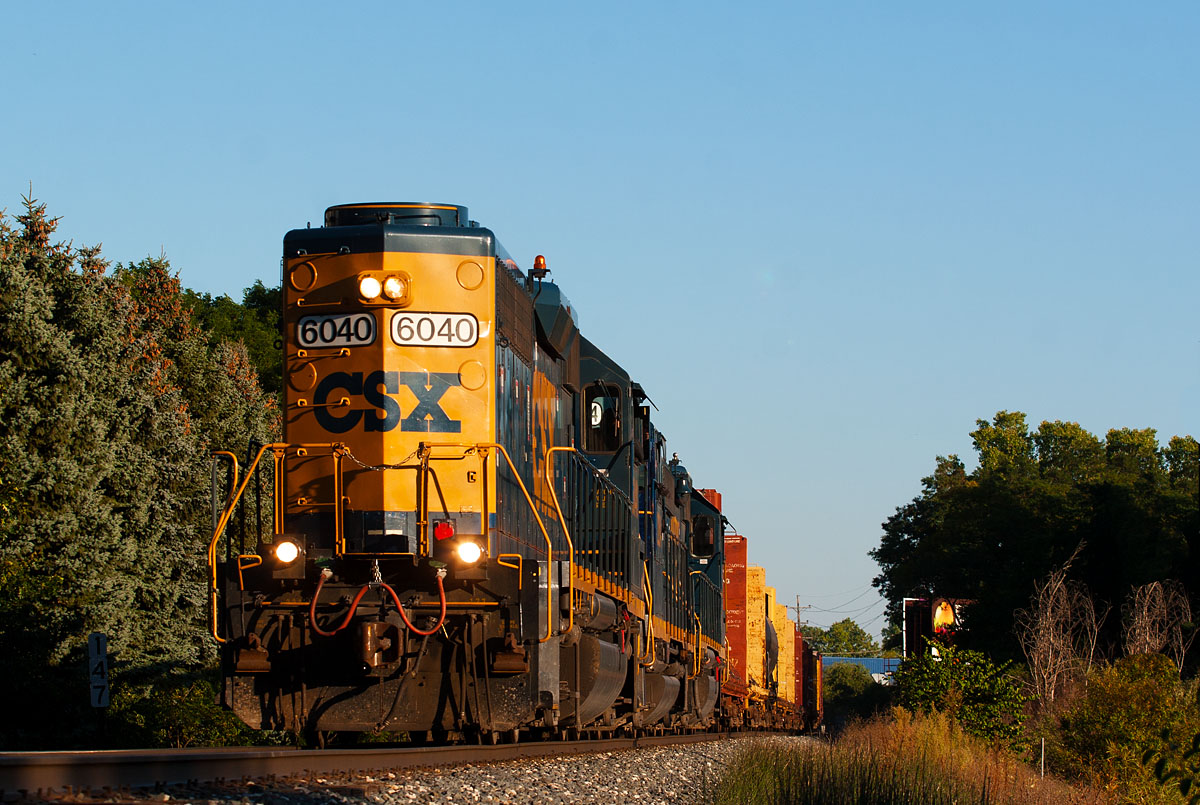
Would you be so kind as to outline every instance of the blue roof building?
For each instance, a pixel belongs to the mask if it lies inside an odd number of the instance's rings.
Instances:
[[[822,660],[823,670],[828,670],[831,666],[841,663],[853,663],[863,666],[878,682],[884,677],[888,677],[898,666],[902,660],[901,658],[866,657],[824,656]]]

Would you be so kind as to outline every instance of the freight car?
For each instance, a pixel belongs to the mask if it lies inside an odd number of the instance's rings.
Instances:
[[[718,494],[694,492],[690,475],[657,428],[643,387],[580,331],[577,313],[540,256],[523,272],[490,230],[468,220],[466,207],[447,204],[373,203],[330,207],[322,225],[287,232],[282,266],[284,362],[283,441],[213,457],[214,527],[208,550],[211,633],[222,649],[222,702],[253,728],[307,731],[404,731],[415,740],[515,740],[523,732],[555,735],[711,728],[724,724],[800,726],[802,697],[779,695],[777,670],[751,679],[741,700],[725,691],[740,684],[726,637],[726,538]],[[786,683],[804,691],[798,670]]]
[[[725,567],[723,577],[728,667],[722,686],[721,722],[727,728],[785,729],[811,731],[820,724],[823,714],[821,695],[821,654],[806,643],[798,625],[787,617],[786,608],[777,602],[775,589],[765,585],[765,568],[748,564],[748,539],[730,530],[724,537]],[[721,495],[711,490],[702,490],[706,496],[719,502]]]

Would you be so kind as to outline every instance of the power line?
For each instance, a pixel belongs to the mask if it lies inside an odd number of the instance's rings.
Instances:
[[[879,621],[887,613],[881,612],[873,618],[862,625],[863,626],[869,626]]]
[[[855,597],[832,609],[827,609],[819,607],[811,607],[818,611],[830,613],[836,613],[844,611],[843,608],[867,595],[873,588],[868,588]]]
[[[841,597],[840,596],[861,591],[865,591],[871,589],[875,585],[869,584],[864,587],[856,587],[840,592],[824,594],[809,594],[809,598]]]
[[[846,611],[849,615],[848,619],[853,620],[858,616],[869,611],[877,605],[872,603],[858,610]],[[881,612],[866,623],[868,625],[877,621],[887,613]],[[828,629],[830,626],[822,626],[818,624],[806,622],[804,625],[809,625],[816,626],[823,629]],[[845,614],[843,613],[832,613],[835,614]],[[857,624],[861,627],[864,624]],[[827,612],[826,614],[831,614]]]

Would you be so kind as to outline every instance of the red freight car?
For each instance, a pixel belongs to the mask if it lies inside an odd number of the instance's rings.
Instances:
[[[749,701],[749,693],[747,667],[747,601],[746,576],[748,547],[746,538],[734,533],[726,532],[724,539],[725,558],[724,577],[724,593],[728,671],[722,678],[722,711],[727,727],[738,728],[745,725],[745,716]]]
[[[795,702],[787,700],[779,694],[792,686],[782,684],[777,675],[781,666],[778,650],[783,641],[776,635],[768,609],[768,599],[774,594],[765,585],[765,571],[748,563],[748,541],[744,536],[727,531],[725,538],[724,594],[728,659],[728,673],[722,677],[722,714],[728,727],[799,729],[804,725],[803,710],[799,702],[801,686],[796,687]]]

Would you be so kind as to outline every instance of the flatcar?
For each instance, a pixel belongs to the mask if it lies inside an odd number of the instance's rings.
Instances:
[[[490,230],[469,220],[466,207],[451,204],[369,203],[329,207],[322,225],[286,233],[281,278],[285,379],[282,441],[213,456],[213,530],[208,548],[211,637],[221,645],[222,702],[251,727],[309,732],[404,732],[413,740],[515,740],[521,735],[709,729],[732,724],[736,700],[721,689],[739,682],[730,671],[725,619],[725,525],[718,499],[694,492],[690,475],[659,432],[643,387],[580,331],[578,314],[540,256],[523,272]],[[776,690],[740,712],[784,705]]]

